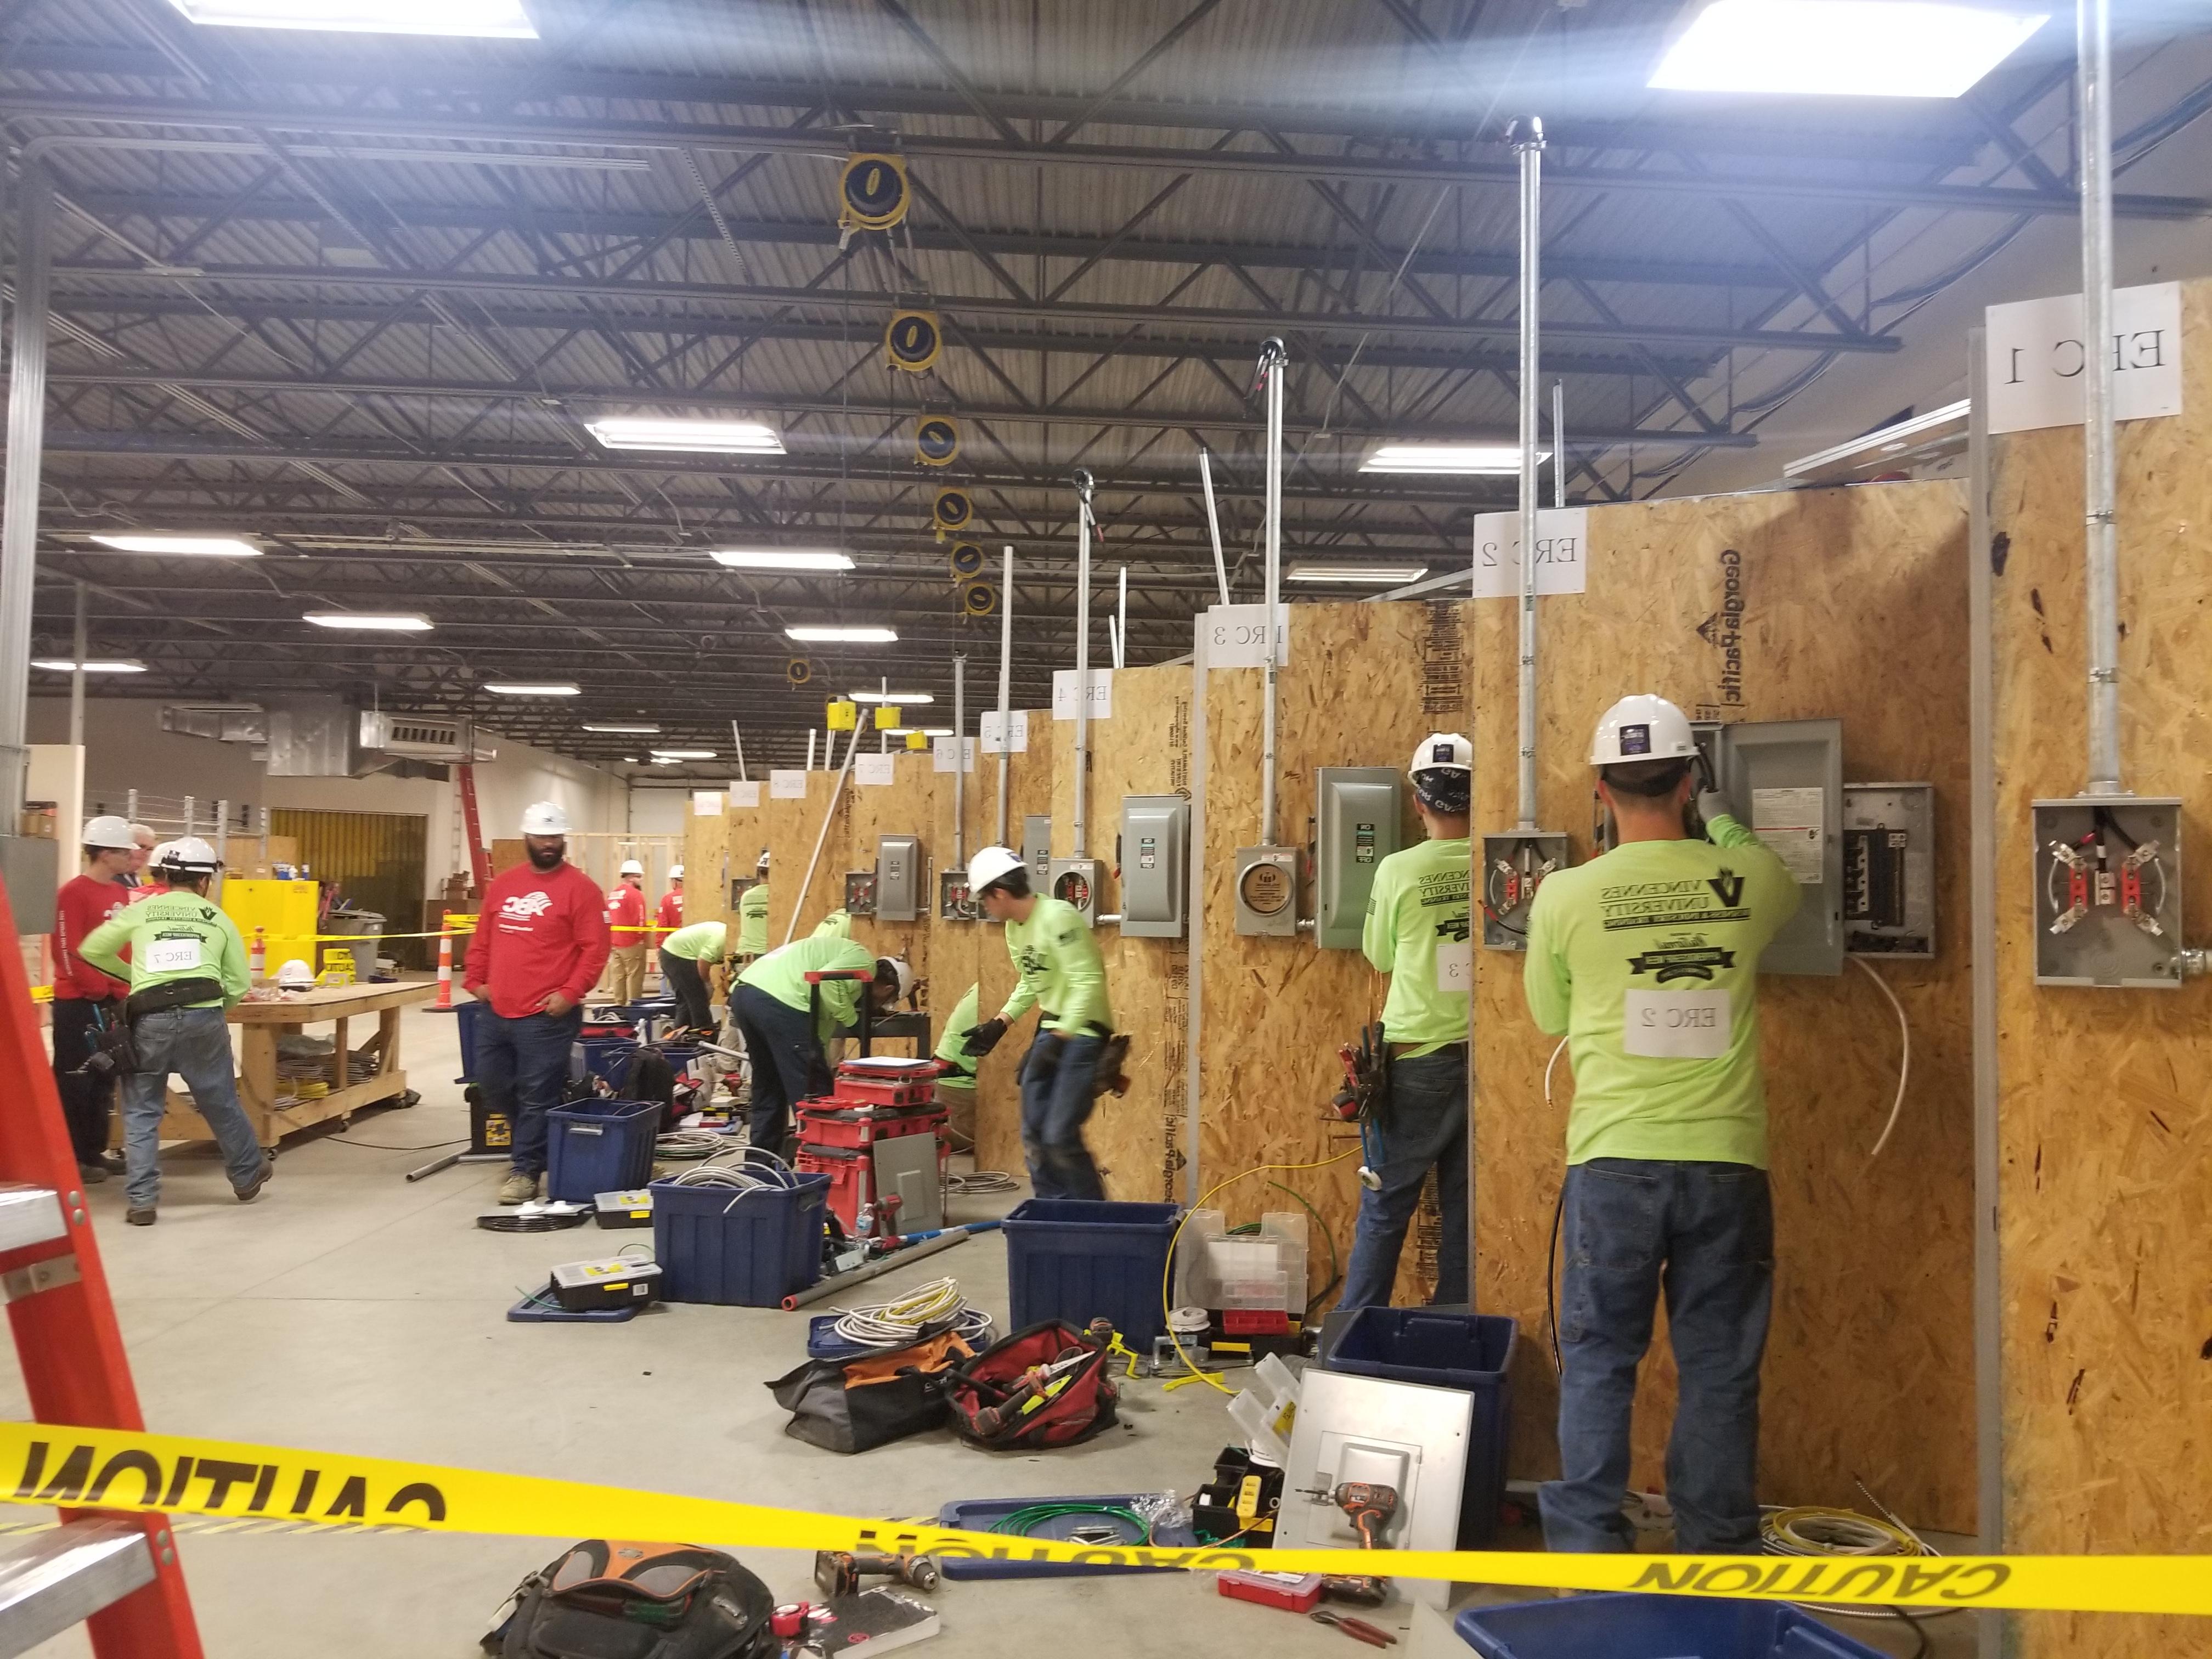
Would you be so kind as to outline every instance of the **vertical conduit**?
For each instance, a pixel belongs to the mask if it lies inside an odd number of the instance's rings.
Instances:
[[[52,192],[45,165],[27,161],[19,172],[15,311],[8,416],[4,507],[0,507],[0,830],[12,836],[18,828],[26,788],[28,672],[46,377]]]
[[[964,683],[965,653],[956,653],[953,659],[954,729],[952,737],[954,767],[953,803],[954,820],[954,858],[956,865],[964,872],[966,860],[964,802],[965,762],[967,756],[965,726]]]
[[[1522,550],[1520,566],[1518,723],[1518,827],[1526,830],[1536,828],[1536,683],[1535,568],[1540,503],[1538,490],[1539,356],[1540,258],[1541,156],[1545,141],[1540,119],[1530,117],[1515,125],[1510,139],[1520,160],[1520,530]]]
[[[2123,793],[2118,711],[2118,624],[2112,343],[2113,278],[2110,82],[2110,0],[2077,0],[2077,94],[2081,239],[2084,293],[2086,577],[2089,662],[2087,680],[2088,795]]]
[[[1008,845],[1009,823],[1009,773],[1011,750],[1010,713],[1010,672],[1014,589],[1014,550],[1010,543],[1003,547],[1004,570],[1001,600],[1001,649],[998,685],[998,704],[1000,731],[1000,747],[999,759],[995,845]]]
[[[81,749],[84,743],[84,717],[86,677],[84,666],[88,655],[88,589],[83,582],[75,583],[73,647],[75,668],[71,677],[70,711],[70,744]]]
[[[1265,570],[1262,626],[1265,642],[1261,846],[1276,845],[1277,805],[1279,635],[1277,622],[1279,598],[1282,502],[1283,386],[1286,352],[1280,338],[1270,338],[1262,344],[1260,368],[1266,385]]]
[[[1089,635],[1093,479],[1088,471],[1078,469],[1073,476],[1079,496],[1079,555],[1076,633],[1074,767],[1071,858],[1087,857],[1087,804],[1089,715]]]
[[[1552,463],[1553,473],[1553,505],[1556,509],[1565,509],[1567,504],[1567,473],[1564,408],[1564,381],[1555,381],[1553,389],[1552,414]]]

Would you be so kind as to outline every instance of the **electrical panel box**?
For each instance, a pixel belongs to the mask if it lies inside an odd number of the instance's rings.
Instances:
[[[947,869],[939,873],[939,917],[947,921],[976,921],[982,917],[981,905],[970,894],[964,869]]]
[[[1030,814],[1024,816],[1020,854],[1029,869],[1032,890],[1041,893],[1048,890],[1050,878],[1052,821],[1049,814]]]
[[[1767,946],[1759,962],[1762,973],[1840,975],[1844,959],[1841,721],[1832,718],[1794,721],[1734,723],[1719,728],[1716,772],[1720,788],[1747,827],[1780,859],[1802,889],[1799,909]]]
[[[874,917],[877,907],[878,874],[873,871],[848,872],[845,878],[843,908],[854,918]]]
[[[1050,860],[1048,892],[1074,907],[1093,927],[1097,923],[1103,886],[1103,863],[1088,857]]]
[[[1381,860],[1402,848],[1404,775],[1394,768],[1324,767],[1316,770],[1316,945],[1325,948],[1360,948],[1368,897]]]
[[[1236,930],[1240,935],[1295,936],[1297,929],[1297,849],[1282,847],[1257,847],[1236,849],[1234,884]]]
[[[1935,955],[1935,887],[1934,785],[1919,782],[1847,784],[1844,787],[1843,835],[1844,905],[1847,952],[1859,955],[1929,958]]]
[[[1120,859],[1121,931],[1125,937],[1178,938],[1183,936],[1187,886],[1186,868],[1189,802],[1179,795],[1125,797],[1122,803]]]
[[[2113,796],[2033,802],[2036,984],[2119,988],[2177,988],[2182,980],[2182,872],[2180,857],[2180,802],[2178,799]]]
[[[926,913],[926,895],[921,846],[917,836],[908,835],[883,835],[878,836],[875,902],[877,916],[880,921],[909,922],[921,919]]]
[[[1482,839],[1480,891],[1484,947],[1517,951],[1526,950],[1529,912],[1538,887],[1553,872],[1566,866],[1571,858],[1568,837],[1563,833],[1531,830],[1486,834]]]

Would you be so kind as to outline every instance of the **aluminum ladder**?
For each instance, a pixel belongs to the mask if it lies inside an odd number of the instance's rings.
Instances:
[[[0,1284],[34,1421],[58,1425],[141,1431],[143,1420],[19,950],[0,949]],[[167,1516],[64,1508],[58,1526],[32,1506],[0,1505],[0,1528],[23,1525],[25,1531],[0,1532],[0,1659],[10,1659],[83,1622],[98,1659],[202,1659],[203,1652]],[[15,938],[14,921],[0,893],[0,938]]]

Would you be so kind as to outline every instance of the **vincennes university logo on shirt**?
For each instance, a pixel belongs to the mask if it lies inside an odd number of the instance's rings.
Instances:
[[[501,921],[529,921],[544,914],[552,908],[553,901],[550,895],[542,890],[535,890],[508,897],[501,907]]]

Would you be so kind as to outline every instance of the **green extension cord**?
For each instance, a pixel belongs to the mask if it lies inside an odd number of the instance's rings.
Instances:
[[[1132,1542],[1148,1545],[1152,1540],[1152,1527],[1140,1515],[1126,1507],[1091,1503],[1040,1503],[1012,1511],[992,1525],[990,1532],[1028,1537],[1046,1522],[1070,1516],[1097,1516],[1124,1523],[1135,1533]]]

